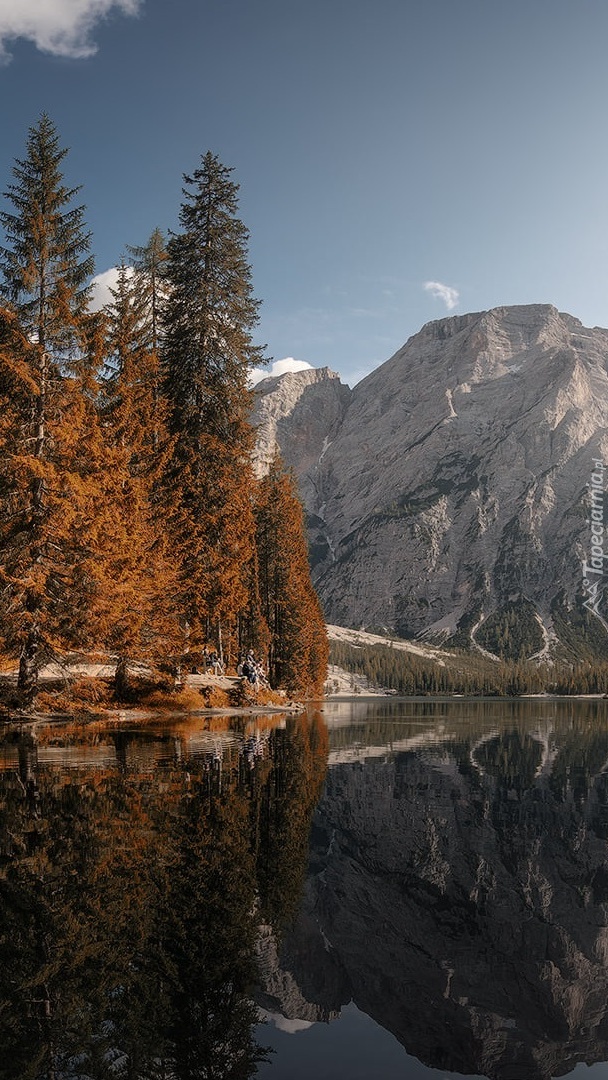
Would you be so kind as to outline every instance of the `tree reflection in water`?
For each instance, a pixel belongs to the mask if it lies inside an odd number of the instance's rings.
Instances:
[[[137,1080],[238,1080],[251,1076],[264,1053],[251,1032],[258,1016],[250,996],[256,973],[254,957],[259,923],[271,923],[279,931],[283,914],[295,910],[304,873],[311,816],[323,782],[327,755],[326,731],[318,714],[287,719],[284,728],[271,731],[263,747],[246,735],[221,753],[175,754],[160,767],[143,769],[121,739],[115,767],[66,769],[37,765],[37,747],[31,733],[18,738],[16,767],[0,772],[0,1075],[11,1080],[58,1080],[62,1078]]]

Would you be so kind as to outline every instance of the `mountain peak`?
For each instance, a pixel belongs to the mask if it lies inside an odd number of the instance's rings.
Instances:
[[[287,466],[294,469],[303,493],[307,488],[307,476],[340,426],[352,392],[349,387],[342,383],[339,375],[327,367],[289,372],[263,380],[255,388],[255,403],[252,421],[257,428],[257,437],[254,458],[254,467],[257,475],[263,475],[279,449]]]
[[[316,368],[312,367],[298,369],[269,375],[257,383],[255,389],[258,394],[276,393],[278,383],[286,387],[293,387],[295,391],[299,388],[329,380],[340,380],[340,375],[327,367]]]
[[[525,613],[526,629],[518,632],[524,649],[540,651],[562,634],[569,617],[584,621],[587,635],[604,635],[603,623],[583,610],[582,561],[590,552],[588,485],[595,461],[608,460],[608,330],[585,328],[580,321],[548,304],[531,304],[448,317],[425,325],[397,353],[350,391],[333,375],[299,386],[297,393],[268,395],[258,403],[258,417],[272,415],[272,442],[296,468],[309,517],[315,580],[329,621],[348,626],[387,627],[404,637],[439,632],[482,642],[486,651],[494,651],[501,626],[512,625],[514,608]]]

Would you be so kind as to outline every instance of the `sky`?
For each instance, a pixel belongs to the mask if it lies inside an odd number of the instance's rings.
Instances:
[[[178,227],[184,173],[192,173],[207,149],[218,155],[240,187],[239,215],[248,229],[254,294],[262,303],[255,339],[272,359],[330,367],[352,385],[385,360],[427,321],[508,304],[551,303],[589,325],[608,326],[608,5],[605,0],[0,0],[0,192],[7,191],[15,158],[23,157],[28,129],[47,111],[69,153],[63,162],[66,183],[80,186],[98,274],[107,276],[128,246],[144,244],[157,226],[165,233]]]

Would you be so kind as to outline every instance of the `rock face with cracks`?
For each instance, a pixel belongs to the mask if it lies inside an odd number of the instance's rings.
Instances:
[[[501,618],[527,621],[528,653],[550,650],[559,640],[573,642],[582,618],[587,639],[590,621],[606,647],[601,618],[608,614],[608,597],[602,602],[603,574],[586,580],[598,586],[596,614],[582,607],[590,592],[583,584],[583,561],[591,559],[591,475],[608,460],[608,330],[584,328],[577,319],[548,305],[529,305],[458,316],[427,324],[390,359],[350,391],[327,369],[300,372],[265,381],[257,388],[258,468],[264,470],[271,446],[280,448],[287,463],[295,468],[309,520],[313,576],[329,621],[342,625],[386,628],[406,638],[425,634],[445,639],[479,635],[479,628]]]

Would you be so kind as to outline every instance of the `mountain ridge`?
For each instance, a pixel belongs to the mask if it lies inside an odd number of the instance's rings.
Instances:
[[[504,307],[429,322],[389,359],[349,391],[329,369],[319,369],[315,380],[306,372],[291,373],[291,409],[281,411],[278,392],[284,376],[258,385],[254,418],[265,433],[271,401],[275,410],[274,442],[296,473],[308,517],[313,576],[329,621],[340,625],[385,628],[407,639],[425,636],[481,648],[511,658],[549,650],[604,652],[607,644],[601,602],[592,613],[584,609],[583,562],[591,552],[588,487],[595,463],[608,458],[608,329],[584,327],[578,319],[547,304]]]

